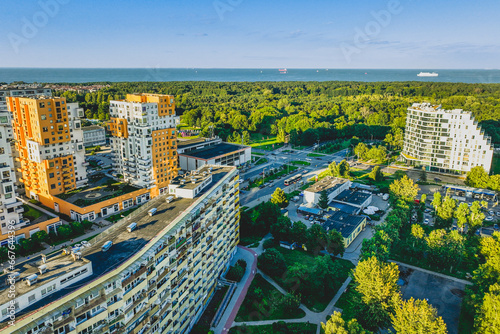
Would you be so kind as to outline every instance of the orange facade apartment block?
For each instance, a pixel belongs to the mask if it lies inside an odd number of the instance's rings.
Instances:
[[[18,161],[22,175],[22,181],[28,194],[32,192],[45,195],[55,195],[64,193],[75,188],[76,184],[74,173],[74,164],[72,155],[61,156],[50,160],[41,160],[34,144],[47,145],[71,142],[71,134],[69,128],[68,115],[65,98],[52,97],[35,99],[29,98],[9,97],[8,102],[8,108],[13,114],[13,128],[16,138],[16,149],[19,153]]]

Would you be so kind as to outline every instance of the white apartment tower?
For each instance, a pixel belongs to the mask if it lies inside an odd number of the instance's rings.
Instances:
[[[475,120],[472,114],[461,109],[445,110],[438,106],[427,103],[416,103],[408,108],[405,133],[404,146],[402,156],[410,165],[421,166],[431,171],[454,173],[465,173],[477,166],[482,166],[488,173],[490,170],[493,153],[490,137],[487,136]]]
[[[168,184],[177,174],[177,147],[175,105],[173,95],[147,94],[128,94],[125,100],[117,101],[110,101],[110,113],[111,119],[107,126],[112,136],[110,141],[113,158],[113,166],[116,172],[123,175],[124,180],[142,188],[152,189],[152,195],[156,196],[168,190]]]

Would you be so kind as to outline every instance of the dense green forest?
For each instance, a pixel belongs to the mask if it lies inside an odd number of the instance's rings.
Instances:
[[[91,93],[80,93],[69,91],[59,94],[71,101],[78,101],[85,111],[87,118],[109,119],[108,109],[110,100],[124,98],[127,93],[142,92],[172,94],[176,99],[176,110],[186,125],[203,129],[201,134],[206,134],[210,126],[214,127],[215,133],[224,139],[235,133],[241,134],[245,130],[266,135],[277,135],[279,140],[290,134],[291,143],[308,145],[320,140],[329,140],[342,137],[355,136],[362,138],[383,138],[392,127],[404,127],[407,107],[416,102],[428,102],[441,105],[446,109],[458,108],[471,111],[495,143],[500,143],[500,84],[429,83],[415,82],[379,82],[371,83],[349,82],[145,82],[125,82],[123,83],[109,83],[110,87]]]

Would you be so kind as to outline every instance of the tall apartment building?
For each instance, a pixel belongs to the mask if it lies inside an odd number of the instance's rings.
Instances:
[[[408,109],[402,157],[411,165],[422,166],[431,171],[458,173],[466,173],[476,166],[483,166],[488,173],[492,164],[493,148],[491,144],[491,138],[485,134],[470,112],[466,112],[461,109],[445,110],[438,106],[427,103],[415,103]]]
[[[79,117],[84,111],[78,107],[78,103],[66,103],[66,98],[37,96],[35,97],[8,97],[8,109],[12,112],[13,120],[14,135],[22,177],[21,182],[25,185],[26,196],[38,200],[42,197],[46,198],[63,193],[85,185],[88,181],[86,172],[83,141],[83,135]]]
[[[19,228],[23,226],[27,223],[20,215],[22,211],[21,202],[17,200],[16,196],[14,164],[13,163],[11,146],[7,131],[10,126],[6,124],[4,125],[0,125],[0,177],[1,181],[0,192],[0,218],[1,234],[6,235],[9,231],[9,224]]]
[[[165,202],[165,196],[159,196],[132,214],[138,228],[129,233],[125,228],[129,221],[118,223],[92,241],[91,247],[58,252],[37,262],[24,263],[14,269],[17,274],[15,301],[11,301],[7,296],[9,290],[8,286],[0,286],[0,333],[25,334],[43,333],[72,334],[105,333],[188,333],[201,315],[213,293],[220,275],[227,270],[239,239],[239,179],[237,167],[206,166],[192,174],[172,180],[169,194],[176,197],[173,201]],[[10,304],[14,305],[16,318],[14,326],[8,327]],[[157,213],[151,217],[145,213],[152,207],[157,207]],[[110,242],[112,246],[105,251],[102,246]],[[6,279],[5,274],[0,277],[0,283]]]
[[[30,96],[51,95],[51,89],[45,89],[37,85],[16,85],[12,86],[0,86],[0,177],[1,181],[0,194],[0,220],[1,234],[0,239],[5,239],[9,229],[8,224],[13,225],[16,231],[29,224],[28,220],[24,219],[21,213],[23,212],[22,203],[17,200],[16,182],[17,180],[13,156],[15,156],[15,151],[13,152],[11,143],[13,138],[12,123],[12,117],[7,107],[7,98],[15,96]]]
[[[7,104],[7,97],[18,97],[41,96],[52,96],[52,91],[48,88],[44,88],[39,85],[32,84],[32,85],[27,84],[25,85],[10,85],[0,86],[0,125],[6,124],[10,124],[12,119],[11,115],[8,111]],[[8,138],[13,138],[12,128],[10,126],[6,129]]]
[[[115,171],[123,176],[124,180],[139,187],[150,189],[153,197],[166,191],[169,183],[177,174],[177,159],[176,122],[174,97],[170,95],[148,94],[128,94],[125,100],[117,101],[110,101],[110,113],[111,119],[108,125],[108,129],[111,133],[110,145],[113,156],[113,166]]]

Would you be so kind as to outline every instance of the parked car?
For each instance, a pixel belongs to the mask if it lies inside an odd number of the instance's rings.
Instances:
[[[498,224],[494,224],[493,227],[494,229],[498,231],[500,229]]]
[[[424,222],[425,225],[428,225],[429,223],[429,219],[425,219]]]
[[[491,216],[489,216],[485,218],[485,221],[489,221],[487,222],[493,221],[493,217]]]
[[[436,177],[435,179],[434,177],[434,181],[437,182],[441,182],[442,180],[441,179]]]

